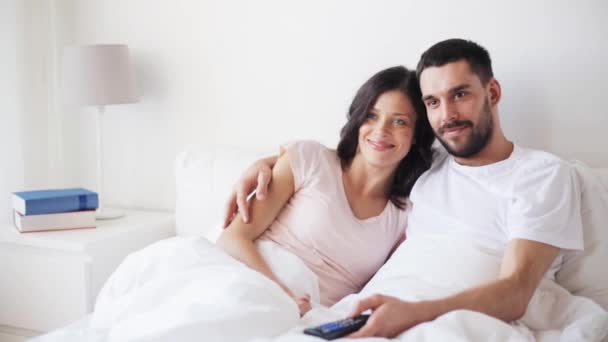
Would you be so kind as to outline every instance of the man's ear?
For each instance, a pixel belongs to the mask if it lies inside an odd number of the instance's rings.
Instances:
[[[501,96],[501,87],[498,81],[494,78],[492,78],[488,83],[488,89],[490,96],[491,106],[496,106],[500,100]]]

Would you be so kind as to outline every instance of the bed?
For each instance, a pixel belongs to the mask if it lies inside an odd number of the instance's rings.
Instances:
[[[377,292],[413,300],[438,298],[495,277],[501,256],[469,241],[408,241],[412,247],[398,249],[393,256],[359,294],[348,296],[330,308],[317,305],[306,315],[300,319],[294,303],[284,295],[277,285],[226,256],[211,243],[218,236],[224,200],[234,180],[253,160],[277,151],[267,150],[247,150],[225,147],[202,147],[190,146],[178,155],[176,162],[176,226],[178,237],[162,241],[128,257],[108,281],[98,298],[95,312],[68,326],[39,337],[34,341],[315,341],[319,340],[301,333],[305,327],[343,318],[359,298]],[[465,310],[451,312],[433,321],[419,325],[394,340],[403,341],[608,341],[608,269],[604,264],[608,257],[608,169],[593,169],[573,160],[580,177],[583,191],[583,219],[586,252],[568,255],[557,277],[558,284],[544,280],[532,300],[527,313],[521,320],[508,324],[485,315]],[[275,272],[289,285],[303,292],[314,292],[315,282],[298,261],[269,245],[260,246]],[[422,258],[425,264],[402,261]],[[443,251],[440,259],[435,256],[438,246]],[[384,339],[363,339],[376,342]]]

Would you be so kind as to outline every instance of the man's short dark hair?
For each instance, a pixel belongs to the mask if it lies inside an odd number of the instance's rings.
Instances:
[[[443,65],[461,60],[466,60],[474,73],[480,78],[481,82],[485,85],[493,76],[491,61],[488,51],[483,47],[473,41],[461,39],[448,39],[435,44],[425,51],[421,56],[417,66],[416,74],[419,80],[423,70],[429,67],[439,67]]]

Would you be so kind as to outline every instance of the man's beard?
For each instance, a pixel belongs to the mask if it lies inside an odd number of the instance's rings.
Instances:
[[[452,155],[459,158],[469,158],[476,155],[487,146],[493,133],[493,119],[490,105],[487,97],[482,109],[478,126],[474,126],[472,122],[467,120],[463,121],[453,121],[439,128],[436,136],[445,149]],[[470,127],[472,131],[468,140],[462,146],[458,147],[450,146],[448,142],[444,141],[441,136],[446,128],[461,127],[459,126]]]

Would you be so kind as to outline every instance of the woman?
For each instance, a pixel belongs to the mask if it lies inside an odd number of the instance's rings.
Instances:
[[[381,71],[368,80],[358,91],[350,107],[345,125],[341,131],[341,139],[335,152],[315,142],[300,141],[284,146],[285,152],[278,159],[272,171],[272,180],[265,201],[252,201],[250,220],[234,219],[220,237],[217,244],[229,254],[276,282],[298,305],[301,315],[310,309],[309,297],[295,294],[271,269],[256,247],[255,240],[270,240],[300,258],[318,276],[321,304],[331,305],[346,295],[358,291],[381,266],[395,247],[403,240],[406,221],[407,197],[416,179],[431,166],[433,133],[426,117],[415,73],[399,66]]]

